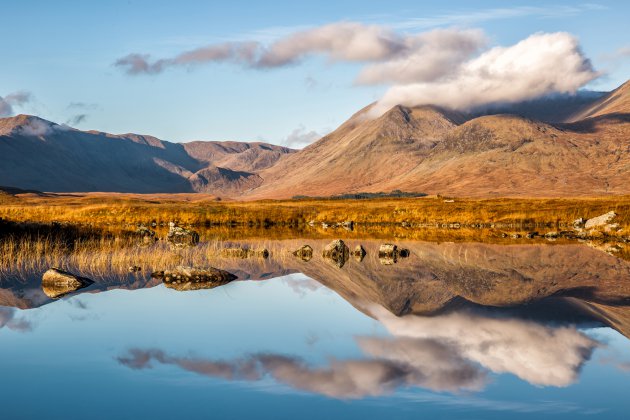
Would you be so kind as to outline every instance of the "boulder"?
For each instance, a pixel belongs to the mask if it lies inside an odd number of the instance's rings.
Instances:
[[[333,240],[330,244],[326,245],[323,251],[322,256],[326,259],[333,262],[337,267],[341,268],[345,264],[349,257],[349,249],[343,240],[337,239],[339,240]]]
[[[91,279],[85,278],[57,268],[51,268],[43,274],[42,281],[42,289],[45,294],[52,299],[56,299],[86,287],[94,283]]]
[[[211,267],[205,268],[179,266],[172,270],[156,271],[151,274],[151,277],[162,280],[166,287],[172,288],[178,290],[183,291],[214,288],[228,283],[236,279],[237,276],[226,271]]]
[[[610,211],[610,212],[587,220],[584,225],[584,229],[604,228],[618,215],[614,211]]]
[[[379,248],[379,252],[378,254],[379,260],[382,265],[391,265],[397,262],[398,254],[398,247],[393,244],[382,244]]]
[[[175,222],[169,222],[169,231],[166,238],[167,242],[174,248],[180,248],[197,245],[199,242],[199,236],[197,232],[180,227],[176,226]]]
[[[352,254],[356,261],[361,262],[365,256],[366,254],[366,252],[362,245],[357,245],[353,251]]]
[[[311,260],[313,253],[313,248],[308,245],[304,245],[297,250],[293,252],[293,255],[299,258],[303,261],[307,262]]]

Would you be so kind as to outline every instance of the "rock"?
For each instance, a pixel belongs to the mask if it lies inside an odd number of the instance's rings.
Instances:
[[[588,230],[589,229],[604,227],[610,223],[617,215],[613,210],[607,213],[587,220],[584,225],[584,228]]]
[[[552,232],[548,232],[544,234],[544,237],[549,239],[550,238],[557,238],[561,235],[557,232],[553,231]]]
[[[352,253],[352,254],[356,261],[361,262],[365,256],[366,254],[366,252],[362,245],[357,245]]]
[[[160,279],[167,287],[182,291],[205,289],[209,289],[223,285],[237,279],[237,276],[226,271],[211,267],[207,268],[188,267],[184,266],[178,266],[173,270],[157,271],[152,273],[150,277]]]
[[[323,222],[322,223],[321,225],[323,229],[326,229],[331,226],[327,223]]]
[[[535,238],[535,237],[539,236],[539,233],[537,232],[529,232],[526,234],[526,238],[531,239]]]
[[[579,219],[575,219],[572,223],[572,226],[576,229],[582,229],[584,226],[585,222],[586,222],[584,218],[577,218]]]
[[[378,254],[379,260],[382,265],[391,265],[397,262],[398,254],[398,246],[391,244],[382,244],[379,248],[379,252]]]
[[[354,222],[352,221],[345,221],[340,224],[342,228],[346,229],[344,230],[353,231],[354,229]]]
[[[42,281],[42,289],[45,294],[52,299],[56,299],[73,292],[77,291],[94,283],[91,279],[75,275],[57,268],[51,268],[43,274]]]
[[[197,245],[199,242],[199,236],[197,232],[179,227],[178,228],[174,222],[169,222],[169,231],[167,235],[166,239],[169,244],[175,248],[180,248]]]
[[[235,247],[237,248],[225,248],[221,250],[221,257],[242,258],[242,259],[255,257],[260,258],[265,258],[265,259],[269,257],[269,252],[266,248],[258,249],[254,249]]]
[[[405,248],[402,248],[398,250],[398,255],[402,258],[408,258],[410,255],[410,250]]]
[[[349,257],[349,249],[346,245],[343,240],[337,239],[339,240],[333,240],[330,244],[326,245],[322,253],[323,257],[333,262],[337,267],[342,268],[345,263]]]
[[[303,261],[307,262],[311,260],[313,253],[313,249],[311,246],[307,245],[303,245],[302,247],[297,250],[293,252],[293,255],[298,257],[299,258]]]
[[[128,269],[129,272],[137,272],[141,271],[141,267],[134,265],[132,267],[131,265]]]
[[[511,237],[513,239],[517,239],[521,238],[521,235],[516,233],[517,234],[512,234]]]

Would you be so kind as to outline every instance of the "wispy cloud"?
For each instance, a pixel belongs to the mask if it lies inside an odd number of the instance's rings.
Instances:
[[[14,114],[14,107],[21,107],[28,103],[32,100],[32,93],[25,91],[19,91],[8,94],[4,97],[0,96],[0,117],[10,116]]]
[[[398,29],[419,29],[443,26],[464,26],[475,25],[489,21],[514,19],[530,17],[543,19],[560,18],[562,19],[600,10],[606,10],[607,6],[591,3],[568,5],[523,6],[505,7],[481,9],[469,9],[452,12],[447,12],[430,16],[412,18],[403,20],[391,25]]]
[[[320,134],[313,130],[307,130],[304,125],[300,125],[291,132],[282,142],[285,146],[293,148],[302,148],[312,143],[322,137]]]

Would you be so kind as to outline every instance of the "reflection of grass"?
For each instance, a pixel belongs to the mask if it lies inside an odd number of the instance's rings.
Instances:
[[[551,230],[568,226],[575,219],[581,217],[590,218],[613,210],[620,214],[616,221],[627,233],[630,226],[630,196],[586,199],[498,199],[478,200],[456,199],[453,203],[437,198],[415,198],[356,200],[300,200],[241,202],[218,202],[207,200],[192,201],[188,195],[183,199],[176,196],[137,196],[94,194],[68,196],[58,195],[50,197],[24,197],[4,201],[0,209],[0,217],[16,221],[45,222],[57,221],[98,226],[122,226],[130,224],[155,222],[164,224],[172,220],[191,225],[243,225],[257,227],[273,225],[288,226],[302,226],[312,220],[318,223],[351,220],[364,225],[412,223],[436,223],[440,224],[457,223],[464,225],[498,223],[512,223],[511,231],[528,230],[533,226],[543,226]],[[468,234],[463,230],[455,236]]]
[[[114,275],[128,275],[130,266],[141,266],[143,276],[155,271],[172,269],[179,265],[202,267],[216,265],[219,260],[226,260],[221,250],[235,246],[233,242],[211,241],[190,248],[172,249],[168,244],[162,241],[145,245],[136,238],[122,237],[76,241],[70,244],[50,237],[36,237],[16,239],[11,237],[0,240],[0,275],[14,273],[42,273],[50,267],[57,267],[73,272],[79,272],[83,275],[96,279]],[[268,241],[256,241],[254,249],[273,249],[277,259],[283,260],[284,254],[289,255],[289,250],[281,248]],[[256,257],[251,259],[253,263],[262,259]]]

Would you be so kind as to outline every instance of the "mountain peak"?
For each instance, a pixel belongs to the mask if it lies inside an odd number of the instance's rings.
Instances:
[[[21,114],[12,117],[0,118],[0,135],[9,135],[18,134],[32,136],[39,136],[48,134],[57,127],[59,127],[58,124],[33,115]]]

